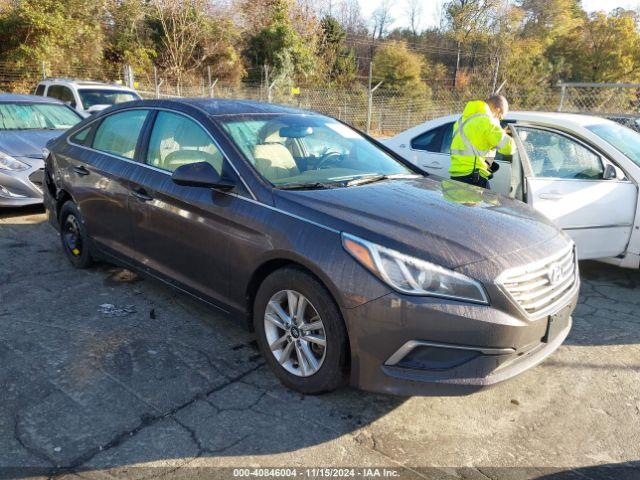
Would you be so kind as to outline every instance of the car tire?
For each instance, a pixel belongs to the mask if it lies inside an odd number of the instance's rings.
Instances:
[[[83,269],[91,266],[93,262],[93,258],[91,252],[91,243],[88,235],[81,215],[76,205],[71,201],[67,201],[63,205],[60,211],[60,237],[63,250],[65,254],[75,268]]]
[[[318,394],[331,391],[345,385],[348,381],[349,357],[348,336],[342,316],[333,298],[326,288],[313,276],[300,269],[287,267],[276,271],[264,280],[259,288],[254,301],[253,321],[260,350],[272,370],[283,384],[291,389],[304,394]],[[290,311],[289,299],[297,295],[303,306],[303,313],[293,316],[288,330],[275,325],[274,319],[283,323],[281,318],[275,312],[273,305],[280,304],[285,314]],[[282,347],[275,350],[271,347],[281,341]],[[324,347],[319,343],[324,336]],[[283,341],[281,335],[287,335],[287,339]],[[315,330],[307,329],[316,326]],[[284,352],[288,347],[289,353]]]

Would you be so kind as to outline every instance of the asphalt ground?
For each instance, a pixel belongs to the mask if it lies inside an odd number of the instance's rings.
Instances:
[[[581,263],[582,291],[572,331],[564,346],[542,364],[512,380],[469,396],[401,398],[367,393],[348,388],[319,397],[301,396],[282,387],[265,367],[251,333],[181,293],[107,263],[82,271],[74,270],[62,254],[56,231],[46,222],[42,208],[0,211],[0,478],[225,478],[259,476],[307,478],[552,479],[640,479],[640,273],[593,262]],[[317,470],[326,467],[342,467],[346,470]]]

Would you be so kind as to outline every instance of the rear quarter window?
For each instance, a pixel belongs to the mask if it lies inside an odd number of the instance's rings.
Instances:
[[[84,146],[91,146],[92,132],[95,128],[95,125],[91,125],[77,132],[69,137],[69,141],[74,144]]]

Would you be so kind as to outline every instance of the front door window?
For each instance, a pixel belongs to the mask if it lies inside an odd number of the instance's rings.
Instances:
[[[603,180],[604,168],[603,163],[599,155],[580,143],[560,133],[547,130],[525,127],[518,127],[518,133],[528,157],[531,165],[533,176],[538,177],[568,179]]]
[[[198,162],[206,162],[212,165],[218,173],[222,175],[223,161],[223,155],[213,142],[209,136],[197,123],[183,115],[164,111],[160,111],[156,118],[150,140],[146,162],[150,165],[167,171],[172,172],[182,165]]]

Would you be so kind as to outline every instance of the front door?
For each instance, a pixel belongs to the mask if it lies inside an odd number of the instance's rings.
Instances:
[[[149,135],[148,147],[141,157],[141,165],[131,178],[130,207],[137,253],[136,259],[147,269],[162,276],[169,282],[193,292],[197,292],[218,305],[227,305],[229,278],[234,267],[229,258],[229,239],[239,231],[234,219],[239,203],[246,203],[235,195],[216,191],[209,188],[180,186],[172,182],[171,173],[181,165],[204,161],[211,163],[218,172],[226,176],[233,175],[228,164],[208,133],[194,120],[182,114],[163,110],[158,112]]]
[[[528,203],[554,221],[575,240],[580,260],[618,256],[625,252],[632,230],[637,200],[637,186],[625,178],[623,172],[610,161],[574,137],[554,130],[539,127],[517,126],[518,136],[526,156],[523,162],[526,180],[526,198]],[[605,168],[611,164],[610,170],[616,174],[605,179]]]

